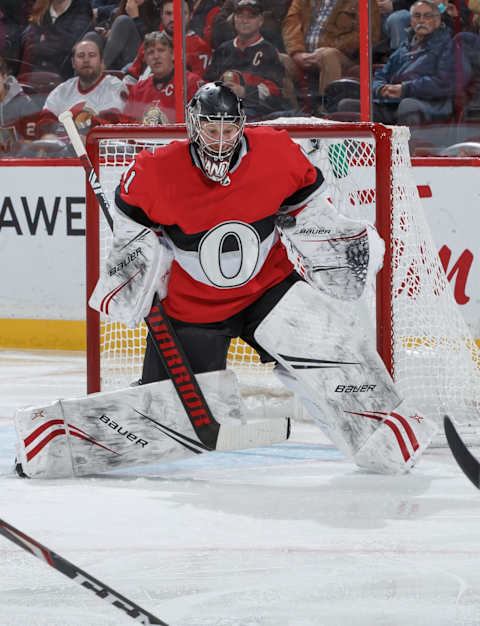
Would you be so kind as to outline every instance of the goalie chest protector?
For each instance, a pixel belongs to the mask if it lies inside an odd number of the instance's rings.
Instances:
[[[275,215],[286,199],[302,188],[312,186],[312,194],[322,182],[321,176],[286,131],[278,131],[268,128],[246,129],[240,157],[229,173],[229,183],[224,185],[211,181],[193,161],[188,141],[176,141],[151,153],[144,150],[126,170],[122,178],[120,196],[125,203],[142,209],[152,222],[163,225],[175,253],[168,295],[164,302],[167,313],[173,317],[188,322],[202,323],[223,320],[247,307],[268,289],[283,280],[293,269],[275,229]]]

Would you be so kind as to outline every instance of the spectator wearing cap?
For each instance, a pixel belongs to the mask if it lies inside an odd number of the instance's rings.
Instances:
[[[82,134],[86,134],[90,128],[93,116],[100,119],[105,115],[109,121],[115,121],[115,115],[120,120],[120,114],[124,107],[127,96],[127,91],[123,83],[116,77],[104,73],[104,64],[100,47],[93,40],[82,40],[73,47],[72,62],[76,76],[58,85],[48,96],[45,102],[37,128],[37,135],[43,139],[64,134],[63,127],[58,121],[58,115],[64,111],[70,110],[78,129]]]
[[[124,121],[139,121],[144,124],[155,125],[176,122],[174,76],[174,63],[173,44],[171,38],[163,31],[155,31],[146,35],[144,41],[144,47],[145,59],[151,71],[151,75],[147,79],[140,81],[131,88],[124,111],[125,117]],[[187,70],[186,75],[186,96],[187,100],[191,99],[203,81],[199,76]]]
[[[373,109],[374,120],[386,123],[396,123],[412,125],[427,121],[438,121],[447,118],[453,111],[453,98],[455,86],[455,60],[451,33],[442,22],[441,13],[435,2],[428,0],[417,0],[410,9],[411,25],[408,41],[403,43],[397,50],[393,52],[385,66],[375,72],[373,83],[374,104]],[[337,109],[341,111],[359,110],[359,100],[341,100]]]
[[[208,81],[221,80],[237,94],[244,102],[247,118],[256,119],[270,115],[275,111],[285,110],[287,106],[281,96],[284,74],[284,68],[276,48],[261,35],[261,29],[263,22],[263,7],[260,0],[236,0],[233,19],[236,35],[233,39],[223,43],[214,51],[211,64],[204,77]]]
[[[203,76],[211,60],[212,51],[210,47],[199,35],[189,28],[189,24],[191,16],[193,1],[183,2],[184,11],[186,64],[187,69],[201,77]],[[159,29],[164,31],[173,41],[174,31],[174,13],[173,0],[165,0],[162,5],[161,22]],[[145,61],[144,50],[143,42],[135,60],[128,69],[128,75],[136,80],[148,77],[151,72]]]
[[[286,13],[289,0],[263,0],[263,13],[264,21],[261,30],[261,32],[265,39],[271,42],[280,52],[284,52],[285,49],[282,36],[282,23]],[[212,46],[216,48],[222,43],[235,37],[236,32],[234,27],[233,20],[235,0],[225,0],[213,23],[212,38]]]
[[[4,59],[0,57],[0,155],[14,154],[18,146],[18,139],[23,133],[22,118],[29,116],[34,110],[34,106],[31,100],[23,91],[21,86],[14,77],[9,75],[7,64]]]
[[[359,42],[359,23],[358,0],[292,0],[283,23],[282,32],[286,50],[294,62],[301,75],[305,73],[310,83],[318,85],[319,112],[325,111],[324,95],[327,84],[343,77],[346,71],[358,62]],[[376,3],[372,3],[371,32],[371,42],[373,46],[379,41],[380,29],[380,15]]]

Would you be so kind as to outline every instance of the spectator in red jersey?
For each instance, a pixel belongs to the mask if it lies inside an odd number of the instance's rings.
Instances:
[[[263,7],[260,0],[235,0],[234,25],[237,35],[234,39],[223,43],[214,52],[211,64],[205,75],[206,81],[222,80],[243,102],[248,119],[259,118],[288,109],[288,105],[283,100],[281,96],[284,74],[284,67],[274,46],[264,39],[260,31],[263,24]]]
[[[37,128],[37,135],[43,139],[64,135],[64,128],[58,121],[58,115],[68,109],[72,111],[74,120],[79,130],[85,135],[90,128],[92,117],[100,118],[108,112],[108,121],[115,121],[120,118],[120,113],[123,109],[127,95],[126,88],[118,78],[104,73],[104,67],[101,48],[94,41],[84,40],[76,44],[73,50],[72,61],[76,76],[58,85],[47,97]]]
[[[65,80],[73,75],[73,69],[71,63],[71,51],[73,46],[93,25],[93,14],[89,0],[36,0],[33,7],[29,25],[24,32],[23,41],[22,64],[19,72],[24,76],[34,71],[54,72],[61,75]]]
[[[21,86],[14,77],[8,75],[8,66],[4,59],[0,57],[0,155],[4,156],[14,154],[19,145],[18,139],[21,134],[22,127],[21,122],[23,117],[30,115],[34,111],[34,106],[31,100],[23,91]]]
[[[124,112],[128,117],[146,124],[176,123],[175,104],[174,75],[174,65],[173,44],[171,38],[163,31],[156,31],[146,35],[144,42],[145,59],[151,71],[151,75],[147,79],[140,81],[131,88],[127,103]],[[187,91],[186,96],[189,100],[203,82],[199,75],[186,71]]]
[[[144,37],[148,33],[158,28],[160,21],[160,2],[156,0],[121,0],[118,7],[112,14],[111,28],[106,32],[106,40],[104,52],[105,65],[107,69],[121,70],[135,59]]]
[[[200,36],[189,28],[189,24],[191,16],[192,0],[188,0],[183,3],[185,31],[186,65],[187,69],[200,76],[203,76],[211,60],[211,48]],[[173,0],[165,0],[162,5],[162,15],[160,29],[165,31],[173,41],[174,31],[174,13]],[[137,80],[148,77],[150,71],[145,61],[143,43],[138,53],[137,57],[128,70],[128,75]]]

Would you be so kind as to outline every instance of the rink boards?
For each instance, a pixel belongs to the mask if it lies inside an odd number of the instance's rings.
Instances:
[[[0,228],[2,239],[0,258],[5,269],[0,307],[0,347],[30,347],[77,350],[85,348],[85,184],[84,173],[76,160],[44,160],[0,160],[0,177],[2,193],[0,197]],[[479,159],[436,159],[418,158],[413,161],[415,179],[436,245],[459,305],[476,338],[480,337],[480,253],[477,234],[480,230],[479,197],[477,186]]]

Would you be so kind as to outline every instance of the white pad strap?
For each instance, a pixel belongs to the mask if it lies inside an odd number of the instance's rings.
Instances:
[[[428,444],[436,428],[431,422],[402,404],[389,375],[376,350],[373,330],[369,325],[365,308],[358,302],[344,302],[340,307],[337,301],[300,281],[292,287],[257,328],[254,339],[283,366],[277,373],[284,384],[299,395],[307,410],[337,447],[363,467],[377,471],[399,472],[407,470]],[[382,436],[377,436],[376,445],[370,448],[367,444],[381,427]],[[395,422],[395,429],[383,424],[388,420]],[[409,435],[413,432],[412,443]]]
[[[17,434],[17,458],[27,476],[33,478],[54,478],[78,476],[103,472],[129,466],[136,466],[168,461],[206,451],[198,439],[171,382],[163,381],[115,391],[98,393],[79,399],[62,399],[45,406],[21,409],[16,412],[15,423]],[[213,413],[222,424],[234,423],[239,425],[245,414],[235,374],[230,370],[198,374],[198,381]],[[221,440],[220,444],[225,448],[228,442]],[[241,443],[247,448],[248,439]],[[253,437],[249,429],[246,435]]]
[[[95,289],[90,298],[89,305],[110,319],[124,323],[128,327],[135,328],[150,311],[154,295],[157,291],[161,300],[166,296],[170,271],[173,255],[171,251],[158,235],[148,228],[142,226],[130,219],[117,209],[114,214],[114,228],[112,245]]]

